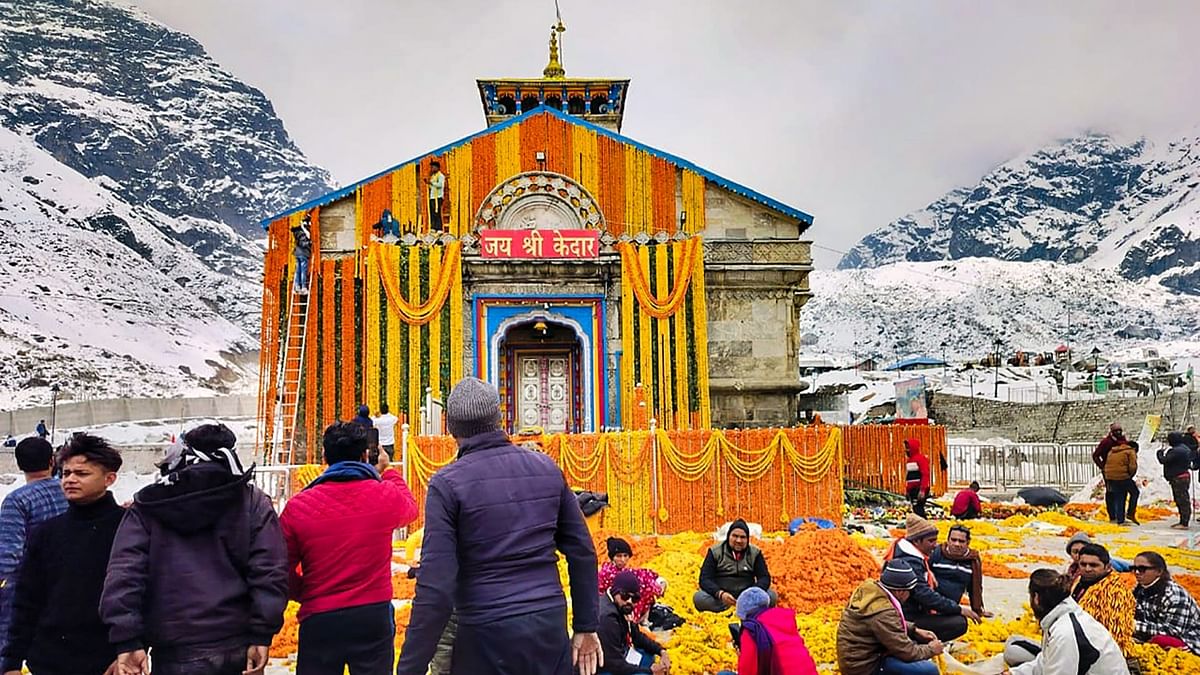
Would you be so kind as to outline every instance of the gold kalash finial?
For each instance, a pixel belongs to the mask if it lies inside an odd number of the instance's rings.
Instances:
[[[556,25],[552,26],[549,44],[549,62],[543,72],[544,79],[565,79],[565,70],[560,62],[559,49],[559,35],[567,30],[559,17]]]

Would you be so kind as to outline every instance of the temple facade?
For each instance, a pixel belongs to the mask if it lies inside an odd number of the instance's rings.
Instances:
[[[665,428],[789,425],[797,421],[799,314],[809,294],[811,216],[676,156],[621,135],[630,81],[622,79],[567,77],[557,53],[558,26],[552,34],[550,60],[541,78],[478,80],[487,128],[263,222],[269,239],[264,277],[260,408],[269,458],[287,462],[324,425],[366,404],[375,415],[383,403],[414,426],[436,433],[440,400],[458,378],[470,374],[497,384],[508,429],[584,433],[610,428],[644,428],[651,419]],[[296,244],[305,235],[312,240],[308,279],[297,279]]]

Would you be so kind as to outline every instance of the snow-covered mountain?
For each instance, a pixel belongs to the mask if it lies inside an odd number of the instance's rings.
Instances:
[[[1168,357],[1200,356],[1200,296],[1167,292],[1154,279],[1130,280],[1115,274],[1099,274],[1091,267],[1042,261],[1016,262],[982,258],[968,258],[950,261],[889,263],[877,268],[812,272],[813,297],[800,314],[806,354],[831,354],[847,358],[876,356],[888,361],[914,354],[942,355],[944,341],[948,358],[979,358],[991,352],[994,339],[1001,338],[1006,354],[1021,350],[1048,350],[1069,341],[1080,354],[1100,347],[1106,358],[1139,352],[1138,347],[1155,345]]]
[[[104,0],[0,0],[0,125],[32,138],[53,157],[88,177],[107,177],[113,190],[131,204],[146,205],[173,217],[189,216],[226,223],[255,237],[257,220],[329,189],[329,173],[311,164],[291,140],[264,93],[241,82],[214,62],[195,39],[162,25],[144,12]]]
[[[244,390],[254,385],[262,255],[257,219],[331,188],[328,174],[308,161],[290,139],[265,96],[220,68],[194,39],[167,28],[140,11],[106,0],[0,0],[0,409],[49,402],[48,386],[59,383],[66,396],[171,395]]]
[[[227,225],[193,219],[177,220],[148,208],[131,206],[93,181],[61,164],[29,139],[0,128],[0,298],[0,399],[9,407],[46,402],[45,389],[57,382],[72,396],[148,395],[241,389],[255,370],[253,353],[258,341],[225,316],[250,318],[258,312],[251,300],[258,289],[249,249],[218,248],[203,262],[173,228],[220,243],[239,239]]]
[[[933,261],[983,257],[1012,261],[1047,261],[1085,265],[1095,277],[1118,276],[1128,280],[1154,279],[1168,289],[1200,295],[1200,152],[1200,129],[1174,138],[1124,140],[1104,134],[1088,134],[1031,152],[1001,165],[982,178],[977,185],[954,190],[923,209],[899,219],[864,238],[841,259],[839,269],[869,268],[901,261]]]

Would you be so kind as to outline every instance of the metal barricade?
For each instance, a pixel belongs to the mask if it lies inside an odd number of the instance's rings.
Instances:
[[[277,513],[282,511],[291,495],[291,482],[292,471],[297,467],[291,466],[257,466],[254,470],[253,482],[258,487],[270,498]]]
[[[1054,486],[1066,491],[1072,491],[1085,485],[1097,475],[1098,470],[1091,460],[1091,445],[1081,444],[1028,443],[986,444],[966,444],[950,443],[948,447],[947,458],[950,484],[964,485],[977,480],[982,486],[1003,490],[1035,486]]]

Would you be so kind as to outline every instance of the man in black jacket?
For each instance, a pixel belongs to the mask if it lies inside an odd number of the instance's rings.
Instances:
[[[260,673],[266,667],[269,645],[282,624],[288,589],[287,552],[279,522],[269,498],[251,483],[253,468],[244,471],[235,452],[236,436],[224,425],[207,424],[185,433],[182,444],[169,451],[161,481],[138,492],[117,534],[100,607],[123,673],[147,673],[147,647],[154,659],[154,675],[204,672],[208,675],[236,675]]]
[[[62,487],[69,505],[66,512],[42,523],[30,536],[19,577],[9,638],[0,660],[4,675],[19,675],[23,664],[38,675],[73,675],[79,673],[111,673],[115,667],[116,654],[97,610],[114,537],[124,512],[107,489],[115,482],[122,461],[120,453],[99,437],[76,433],[60,452],[58,460],[62,471]]]
[[[725,542],[711,546],[702,564],[699,576],[700,591],[694,594],[693,601],[697,610],[704,612],[721,612],[735,605],[738,595],[750,586],[756,586],[768,592],[773,607],[777,600],[777,595],[770,589],[771,579],[764,556],[759,548],[751,544],[749,528],[745,520],[737,519],[730,524]]]
[[[1157,450],[1157,458],[1163,465],[1163,475],[1171,486],[1175,502],[1179,511],[1179,522],[1171,527],[1177,529],[1187,529],[1192,513],[1190,490],[1191,451],[1185,443],[1184,435],[1180,432],[1170,432],[1167,438],[1169,447]]]
[[[640,583],[636,574],[629,569],[616,574],[608,591],[599,596],[599,636],[604,656],[604,672],[613,675],[632,675],[642,673],[651,673],[655,675],[666,672],[670,666],[670,659],[665,649],[644,633],[629,620],[640,593]],[[658,656],[658,664],[653,663]]]
[[[905,619],[925,630],[933,632],[942,641],[952,640],[966,633],[968,619],[979,623],[980,617],[976,612],[941,594],[936,591],[937,581],[929,564],[930,557],[937,545],[938,529],[926,520],[910,513],[907,518],[905,537],[896,541],[891,549],[885,556],[885,561],[895,561],[909,566],[917,577],[917,585],[913,587],[907,600],[901,604]]]

